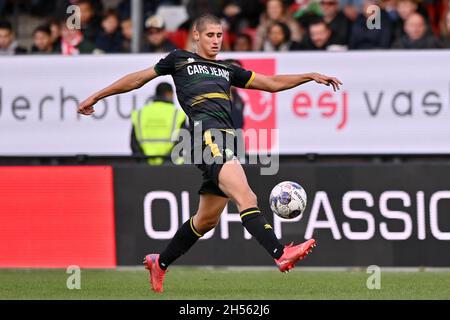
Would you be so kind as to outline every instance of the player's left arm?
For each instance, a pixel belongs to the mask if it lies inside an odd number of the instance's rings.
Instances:
[[[94,105],[99,101],[110,96],[128,92],[140,88],[150,81],[154,79],[160,75],[155,71],[155,67],[151,67],[137,72],[131,73],[123,77],[117,81],[105,88],[95,93],[88,98],[79,105],[78,109],[78,113],[85,115],[91,115],[95,112],[94,109]]]
[[[254,74],[254,79],[250,83],[247,88],[252,89],[256,89],[271,92],[277,92],[293,88],[303,84],[311,81],[328,86],[332,86],[334,91],[339,90],[341,85],[343,84],[339,79],[317,73],[305,73],[307,74],[289,75],[280,75],[268,76],[260,74]]]

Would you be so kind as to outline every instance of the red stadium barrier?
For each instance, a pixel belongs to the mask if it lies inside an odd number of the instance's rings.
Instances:
[[[116,255],[113,188],[113,171],[111,167],[103,166],[99,167],[0,167],[0,267],[12,267],[64,268],[70,265],[92,268],[112,268],[116,266]]]

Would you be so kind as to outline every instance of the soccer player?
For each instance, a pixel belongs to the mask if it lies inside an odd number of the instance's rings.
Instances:
[[[293,268],[296,263],[307,255],[315,245],[315,240],[311,239],[298,245],[283,246],[278,240],[271,226],[258,208],[257,199],[249,185],[244,171],[236,156],[236,145],[229,145],[228,141],[233,141],[233,126],[231,115],[230,86],[276,92],[292,88],[311,81],[330,86],[337,91],[342,83],[336,78],[315,73],[267,76],[255,73],[216,59],[221,48],[223,33],[220,21],[217,17],[207,14],[197,19],[193,33],[197,48],[196,53],[183,50],[174,50],[154,66],[138,72],[127,75],[111,85],[96,93],[80,104],[78,112],[85,115],[94,114],[94,105],[103,98],[137,89],[159,76],[169,75],[173,77],[180,104],[190,120],[190,127],[193,132],[200,126],[202,134],[199,139],[191,139],[192,153],[205,155],[197,166],[203,173],[204,180],[199,192],[200,196],[199,207],[195,215],[182,225],[164,251],[159,254],[150,254],[145,257],[144,264],[149,271],[152,289],[156,292],[163,292],[163,283],[168,266],[185,253],[207,232],[215,227],[218,223],[222,212],[230,199],[235,203],[239,211],[243,225],[248,231],[272,257],[281,272],[286,272]],[[215,162],[206,161],[208,154]]]

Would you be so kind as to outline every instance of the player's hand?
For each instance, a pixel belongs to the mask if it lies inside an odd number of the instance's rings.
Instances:
[[[331,77],[327,76],[317,73],[313,73],[311,76],[312,80],[320,84],[323,84],[327,86],[332,86],[334,91],[340,90],[340,85],[343,85],[343,83],[338,79],[334,77]]]
[[[85,115],[92,115],[95,111],[93,107],[97,102],[93,97],[89,97],[89,98],[81,103],[78,108],[78,113]]]

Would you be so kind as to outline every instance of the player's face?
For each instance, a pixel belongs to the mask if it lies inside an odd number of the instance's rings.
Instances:
[[[205,55],[209,58],[214,59],[220,51],[222,46],[223,36],[223,31],[221,25],[207,23],[205,29],[200,33],[196,32],[194,35],[195,39],[197,42],[197,48],[199,53]]]

